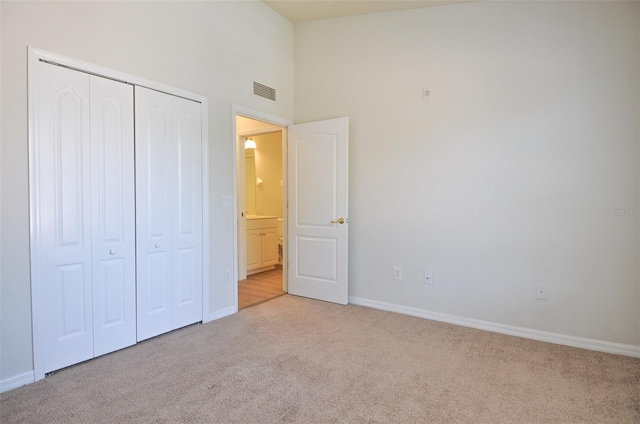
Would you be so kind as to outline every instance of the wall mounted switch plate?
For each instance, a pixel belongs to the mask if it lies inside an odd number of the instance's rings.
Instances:
[[[393,269],[393,279],[397,281],[401,281],[402,279],[402,272],[400,267],[395,266]]]

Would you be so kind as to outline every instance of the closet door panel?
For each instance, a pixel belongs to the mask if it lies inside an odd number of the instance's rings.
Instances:
[[[89,75],[43,63],[38,63],[35,133],[32,161],[33,172],[32,201],[35,215],[33,224],[37,229],[37,238],[32,247],[36,252],[32,278],[33,291],[34,349],[38,365],[37,374],[49,372],[91,358],[93,354],[91,259],[90,149]]]
[[[133,86],[94,76],[90,76],[91,94],[92,199],[93,277],[94,286],[93,309],[94,337],[94,356],[101,355],[136,343],[135,219],[133,113]]]
[[[175,200],[170,194],[175,191],[175,144],[171,136],[171,96],[141,87],[135,87],[136,181],[137,282],[137,340],[143,340],[173,329],[172,283],[173,279],[173,257],[172,218],[175,208]]]
[[[173,286],[174,328],[185,326],[202,320],[202,194],[201,108],[200,103],[172,96],[172,134],[175,141],[176,183],[174,198],[176,207],[173,228],[174,251],[173,260],[175,267],[173,277]]]

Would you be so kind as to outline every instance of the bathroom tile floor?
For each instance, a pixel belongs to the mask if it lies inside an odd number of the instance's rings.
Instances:
[[[238,286],[238,308],[241,309],[256,305],[280,296],[286,294],[282,289],[282,268],[275,269],[247,276],[246,280],[239,281]]]

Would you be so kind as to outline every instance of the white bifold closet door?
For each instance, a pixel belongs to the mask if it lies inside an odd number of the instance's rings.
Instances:
[[[136,343],[134,173],[133,86],[38,61],[35,82],[37,89],[31,159],[31,199],[33,243],[32,283],[35,372],[39,375]]]
[[[136,86],[135,122],[136,146],[137,272],[137,340],[143,340],[202,320],[202,192],[201,103]]]

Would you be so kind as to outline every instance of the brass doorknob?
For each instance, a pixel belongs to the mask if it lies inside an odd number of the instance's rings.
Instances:
[[[343,223],[345,223],[345,219],[341,217],[336,220],[332,220],[331,223],[345,224]]]

